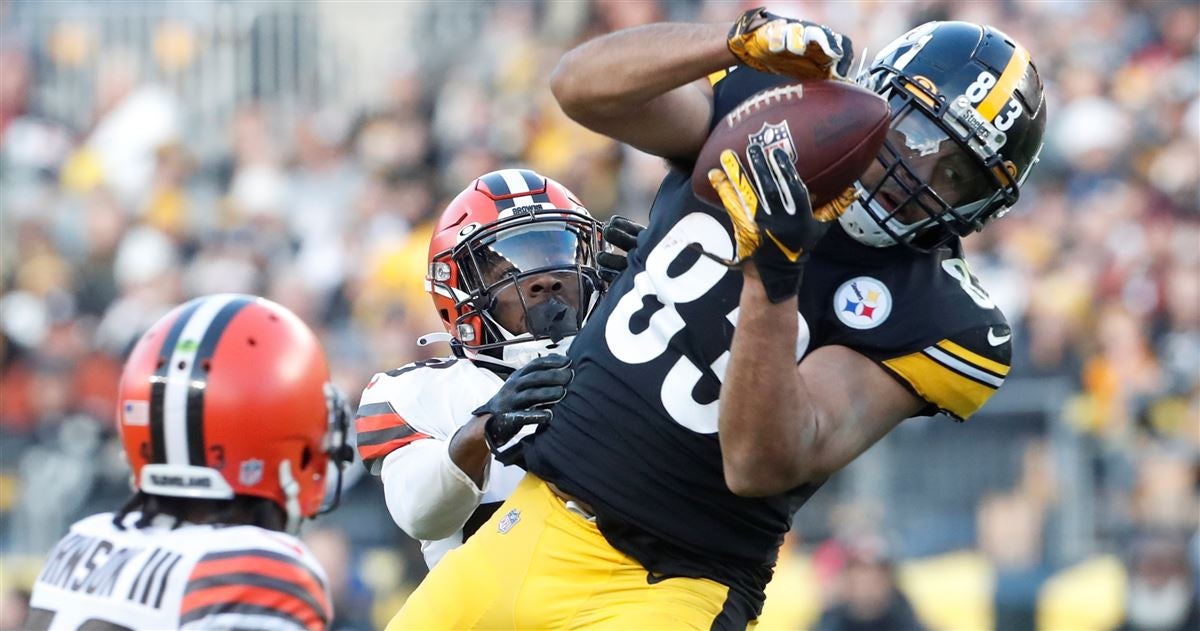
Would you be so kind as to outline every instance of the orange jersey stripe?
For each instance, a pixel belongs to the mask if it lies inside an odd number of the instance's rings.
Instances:
[[[393,413],[386,413],[377,415],[357,418],[355,421],[356,431],[362,433],[399,426],[407,426],[408,424],[405,420],[397,414]]]
[[[189,578],[189,582],[206,577],[242,573],[261,574],[294,584],[312,596],[325,610],[329,609],[324,590],[306,569],[288,562],[257,556],[247,555],[243,556],[209,561],[202,561],[195,566]]]
[[[309,628],[324,628],[322,613],[328,618],[329,612],[315,612],[310,605],[289,594],[261,587],[246,585],[230,585],[208,588],[185,595],[181,607],[181,616],[185,616],[192,610],[212,605],[231,604],[244,604],[255,605],[275,610],[301,620]]]
[[[416,433],[378,445],[362,446],[358,449],[363,460],[370,460],[382,457],[395,450],[417,440],[432,438],[425,434]]]

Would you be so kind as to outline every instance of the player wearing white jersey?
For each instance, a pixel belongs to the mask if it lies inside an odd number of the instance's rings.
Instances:
[[[447,332],[455,356],[419,362],[374,376],[363,393],[356,421],[359,452],[368,470],[382,478],[387,506],[398,527],[422,542],[422,551],[430,568],[473,533],[513,491],[522,475],[519,439],[534,432],[553,415],[548,407],[563,397],[573,373],[564,354],[604,287],[595,263],[603,249],[600,226],[570,191],[555,181],[526,169],[507,169],[480,176],[448,205],[434,230],[430,245],[426,284]]]
[[[327,478],[334,473],[340,490],[340,465],[354,454],[346,444],[348,413],[343,398],[328,384],[329,370],[314,333],[290,311],[270,301],[243,295],[219,295],[195,299],[164,316],[139,340],[125,365],[119,392],[119,430],[133,474],[134,496],[117,512],[94,515],[76,523],[51,552],[34,585],[25,629],[86,629],[94,631],[129,629],[326,629],[333,617],[325,574],[304,545],[293,536],[302,520],[323,511]],[[337,494],[325,510],[337,506]]]
[[[215,628],[308,629],[326,627],[332,615],[325,575],[306,547],[295,537],[253,526],[228,526],[186,523],[175,528],[175,519],[161,514],[142,527],[135,526],[143,514],[134,512],[125,515],[119,528],[112,513],[97,514],[76,523],[52,551],[39,576],[31,603],[29,628],[98,629],[211,629]]]

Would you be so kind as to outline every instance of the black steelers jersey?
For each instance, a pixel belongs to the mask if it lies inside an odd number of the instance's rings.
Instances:
[[[757,616],[778,550],[793,514],[820,486],[810,483],[774,497],[737,497],[726,487],[717,432],[718,398],[737,321],[742,275],[698,253],[697,248],[731,259],[736,249],[726,212],[699,201],[691,192],[688,168],[673,168],[664,180],[630,262],[569,349],[576,374],[567,397],[556,406],[554,421],[526,444],[527,469],[593,506],[600,529],[614,547],[640,561],[655,577],[682,576],[711,578],[731,587],[726,619],[736,627]],[[796,360],[817,347],[844,344],[870,358],[927,403],[926,414],[942,411],[965,420],[1000,386],[1009,368],[1010,332],[1004,318],[970,272],[956,242],[932,254],[920,254],[898,247],[876,249],[857,243],[835,224],[810,256],[800,292]],[[781,82],[781,78],[738,67],[714,81],[714,122],[753,93]]]

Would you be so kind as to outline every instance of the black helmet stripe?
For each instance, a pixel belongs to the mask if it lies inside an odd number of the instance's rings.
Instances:
[[[546,180],[536,173],[527,169],[520,169],[519,173],[525,181],[529,190],[539,190],[542,192],[532,195],[534,203],[550,203],[549,190]]]
[[[158,365],[152,379],[149,412],[149,427],[151,439],[150,453],[148,459],[150,463],[160,464],[166,462],[165,434],[163,424],[164,416],[163,412],[168,364],[183,328],[202,302],[202,298],[190,302],[183,307],[179,316],[172,325],[160,348]]]
[[[496,198],[509,195],[514,192],[520,192],[510,190],[508,181],[504,178],[500,171],[496,171],[488,174],[481,178],[483,182],[487,187],[492,197]],[[514,198],[509,197],[508,199],[496,199],[496,207],[501,210],[512,208],[515,204]]]
[[[194,441],[192,437],[198,435],[202,437],[202,399],[197,410],[201,414],[191,414],[193,391],[200,390],[201,400],[207,383],[206,371],[196,371],[196,365],[203,361],[201,354],[207,341],[207,357],[211,358],[212,353],[220,336],[236,312],[253,301],[252,297],[234,294],[222,294],[194,300],[195,308],[189,308],[188,317],[168,347],[164,345],[165,364],[160,367],[161,375],[156,375],[155,386],[161,387],[162,395],[152,398],[152,409],[157,415],[152,414],[152,424],[158,424],[163,449],[158,462],[175,465],[204,464],[204,440]]]
[[[204,400],[207,391],[208,367],[219,341],[232,318],[244,307],[254,301],[248,297],[240,297],[223,306],[204,333],[191,365],[191,376],[188,382],[187,413],[187,438],[189,465],[206,466],[206,447],[203,428]]]

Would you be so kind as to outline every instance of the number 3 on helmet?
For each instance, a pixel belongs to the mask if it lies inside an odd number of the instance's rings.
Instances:
[[[297,316],[278,304],[253,296],[225,294],[197,298],[169,312],[140,338],[125,365],[119,389],[118,414],[120,435],[133,472],[135,487],[150,495],[203,499],[232,499],[236,494],[272,500],[286,512],[290,527],[320,511],[324,497],[330,459],[345,460],[348,422],[343,399],[329,384],[329,368],[316,336]]]

